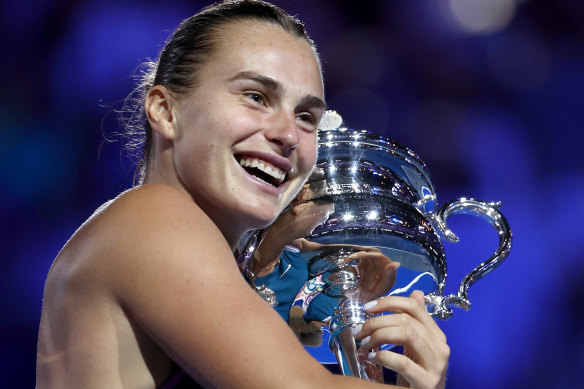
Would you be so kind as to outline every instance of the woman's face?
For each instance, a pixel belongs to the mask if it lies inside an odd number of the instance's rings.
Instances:
[[[218,36],[216,49],[199,69],[195,88],[187,95],[179,97],[176,113],[177,136],[174,141],[173,154],[174,169],[180,184],[215,222],[229,240],[239,239],[239,235],[249,229],[261,228],[272,222],[298,191],[311,171],[316,159],[316,129],[325,108],[322,76],[312,49],[305,40],[291,35],[279,27],[268,23],[245,21],[226,26]]]

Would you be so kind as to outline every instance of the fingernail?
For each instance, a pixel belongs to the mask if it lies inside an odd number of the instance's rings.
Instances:
[[[401,265],[401,263],[399,262],[392,262],[396,265],[393,266],[395,266],[395,270],[397,270]]]
[[[365,349],[370,340],[370,336],[368,336],[366,337],[361,340],[360,347],[361,348]]]
[[[364,309],[366,310],[370,309],[376,305],[377,305],[378,301],[376,300],[374,300],[369,302],[365,304],[364,305]]]
[[[377,352],[370,352],[368,355],[368,359],[370,360],[374,360],[376,356]]]
[[[356,336],[361,332],[362,328],[362,324],[358,324],[358,325],[353,328],[352,327],[352,332],[353,336]]]

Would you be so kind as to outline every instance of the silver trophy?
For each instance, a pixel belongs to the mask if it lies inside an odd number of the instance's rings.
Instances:
[[[319,323],[320,340],[305,348],[322,363],[338,363],[343,374],[382,382],[381,368],[372,364],[359,362],[357,351],[360,343],[354,339],[351,329],[370,318],[363,308],[364,303],[385,295],[408,295],[415,289],[424,291],[428,311],[436,319],[448,319],[453,315],[452,307],[471,309],[468,292],[471,285],[495,269],[507,256],[511,247],[512,235],[506,220],[499,210],[501,204],[465,198],[449,202],[438,208],[436,194],[425,164],[413,151],[393,141],[370,132],[339,127],[341,120],[333,116],[332,125],[319,131],[317,164],[321,175],[305,185],[299,195],[272,227],[253,233],[246,242],[238,259],[254,288],[273,306],[286,310],[295,305],[301,307],[308,321]],[[475,215],[489,222],[499,234],[499,245],[494,254],[471,271],[461,282],[456,295],[443,295],[447,273],[447,265],[442,240],[457,242],[459,238],[446,226],[449,216],[460,213]],[[269,282],[260,282],[257,273],[264,265],[278,263],[285,253],[289,261],[286,275],[275,277]],[[303,280],[296,298],[278,301],[291,265]],[[397,270],[391,265],[395,260],[401,264]],[[290,215],[291,209],[303,211]],[[266,256],[279,259],[266,261]],[[297,223],[300,227],[289,233]]]

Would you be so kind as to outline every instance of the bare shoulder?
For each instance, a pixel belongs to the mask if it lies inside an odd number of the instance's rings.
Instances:
[[[165,255],[157,255],[156,248],[168,242],[181,220],[195,219],[195,226],[212,224],[186,195],[169,187],[159,185],[129,190],[100,207],[72,236],[55,260],[46,281],[37,355],[37,386],[42,387],[70,387],[80,385],[84,387],[121,387],[120,378],[146,387],[164,379],[172,368],[171,360],[139,328],[124,306],[124,298],[148,283],[152,284],[152,274],[163,274]],[[216,231],[214,239],[222,240]]]
[[[147,266],[161,266],[168,262],[167,258],[188,245],[193,247],[210,241],[227,251],[228,247],[220,232],[214,224],[187,194],[169,186],[156,184],[143,186],[129,190],[101,206],[75,233],[67,243],[57,258],[50,273],[60,273],[66,268],[68,273],[81,272],[85,269],[90,269],[89,273],[110,270],[121,276],[125,274],[118,271],[125,266],[132,266],[140,264],[141,269]],[[156,257],[156,261],[148,260]]]
[[[161,268],[188,266],[190,270],[212,267],[218,262],[224,265],[235,266],[232,253],[220,230],[187,194],[166,185],[146,185],[122,194],[96,217],[96,227],[111,243],[110,249],[115,251],[117,255],[116,262],[118,266],[128,265],[135,271],[144,271],[151,267],[156,269]],[[207,255],[213,253],[213,260]],[[142,270],[132,268],[136,265]]]
[[[130,287],[146,284],[146,280],[167,283],[178,274],[204,274],[207,268],[216,269],[220,267],[235,268],[232,254],[226,241],[217,227],[187,194],[169,186],[155,184],[146,185],[127,191],[99,209],[77,233],[70,243],[74,246],[88,251],[89,260],[97,268],[107,274],[112,291],[120,299],[126,298],[132,291]],[[213,252],[213,261],[208,255]]]
[[[229,247],[219,231],[188,195],[168,186],[148,185],[127,191],[102,206],[78,229],[58,255],[50,271],[46,282],[39,340],[37,372],[40,382],[49,382],[48,377],[56,377],[56,386],[66,387],[68,381],[103,387],[117,387],[121,378],[148,386],[152,380],[158,383],[168,375],[172,367],[169,357],[174,347],[161,347],[170,337],[166,334],[176,330],[175,342],[181,342],[187,331],[181,321],[184,312],[193,309],[192,300],[210,300],[207,289],[197,288],[215,273],[224,273],[240,278]],[[64,350],[75,357],[60,362],[53,357]],[[207,253],[206,245],[213,247],[214,254]],[[84,367],[90,365],[94,367],[89,371]],[[68,372],[77,373],[72,377]]]
[[[101,207],[89,221],[89,223],[95,223],[97,227],[115,228],[114,232],[122,232],[127,234],[142,233],[160,233],[169,232],[181,225],[192,228],[198,226],[208,228],[213,226],[213,233],[221,234],[211,221],[192,199],[189,195],[170,186],[158,184],[151,184],[142,186],[126,191],[115,199]],[[114,223],[113,227],[110,223]]]

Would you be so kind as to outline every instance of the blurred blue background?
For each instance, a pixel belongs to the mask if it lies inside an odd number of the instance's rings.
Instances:
[[[341,113],[349,127],[379,132],[414,149],[427,163],[442,203],[463,195],[500,202],[515,235],[510,257],[493,273],[473,286],[469,294],[473,307],[470,312],[457,311],[452,320],[440,324],[448,336],[452,354],[448,377],[448,388],[576,388],[584,381],[584,188],[584,3],[580,1],[494,0],[397,0],[387,1],[283,0],[274,2],[304,20],[323,57],[328,105]],[[1,303],[0,326],[2,388],[34,387],[36,341],[44,280],[53,259],[74,230],[103,202],[131,185],[132,164],[115,141],[118,128],[115,111],[134,87],[131,75],[142,61],[156,57],[166,38],[182,19],[196,12],[209,1],[79,0],[6,0],[1,3],[0,183]],[[447,291],[454,292],[461,277],[493,252],[498,241],[491,226],[466,215],[451,218],[452,229],[461,236],[461,243],[445,245],[450,265]]]

